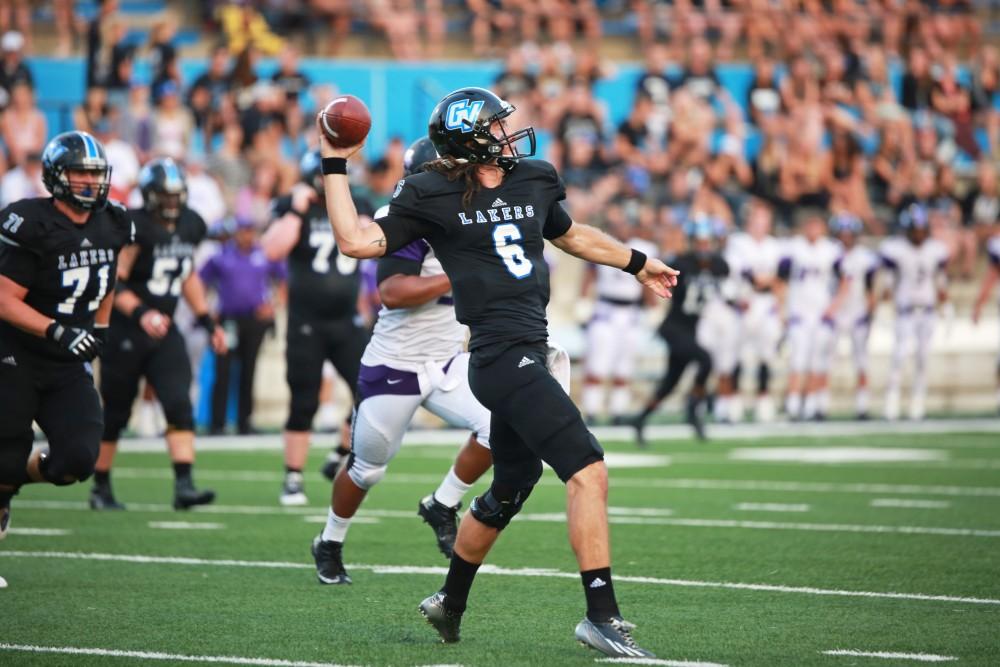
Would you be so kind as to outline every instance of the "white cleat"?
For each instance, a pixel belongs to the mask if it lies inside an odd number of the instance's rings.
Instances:
[[[653,653],[638,646],[630,634],[636,625],[623,620],[620,616],[610,618],[608,622],[596,623],[585,617],[576,627],[575,636],[580,643],[613,658],[656,658]]]
[[[766,424],[771,423],[775,420],[776,412],[774,403],[770,396],[762,396],[757,399],[755,407],[755,422]]]
[[[889,421],[895,421],[899,419],[900,413],[900,396],[898,390],[891,390],[886,394],[885,409],[885,418]]]
[[[909,412],[908,416],[911,421],[922,421],[925,415],[925,407],[922,397],[913,397],[911,400]]]
[[[304,491],[303,474],[296,472],[287,472],[285,478],[282,489],[282,493],[279,497],[279,503],[283,506],[287,507],[298,506],[303,506],[308,504],[308,500]]]

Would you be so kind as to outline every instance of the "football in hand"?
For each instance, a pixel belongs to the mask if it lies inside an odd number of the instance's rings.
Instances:
[[[322,130],[333,146],[341,148],[357,145],[365,139],[371,127],[371,117],[367,106],[358,98],[352,95],[341,95],[329,102],[319,115],[319,123]]]

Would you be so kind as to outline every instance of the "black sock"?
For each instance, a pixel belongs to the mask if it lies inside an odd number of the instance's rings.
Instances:
[[[0,507],[5,507],[10,505],[11,499],[18,493],[18,489],[13,491],[0,491]]]
[[[465,611],[469,592],[480,565],[468,562],[455,553],[452,557],[445,583],[441,591],[446,594],[445,605],[449,610],[460,614]]]
[[[94,475],[95,486],[108,486],[110,483],[110,477],[111,473],[110,470],[106,471],[99,471],[95,470]]]
[[[193,464],[191,463],[174,463],[173,468],[176,482],[190,482]]]
[[[296,473],[301,474],[302,472],[302,468],[296,468],[289,466],[286,465],[285,468],[286,474],[292,473]]]
[[[607,567],[580,572],[587,603],[587,618],[594,622],[607,622],[611,616],[621,616],[615,597],[610,567]]]

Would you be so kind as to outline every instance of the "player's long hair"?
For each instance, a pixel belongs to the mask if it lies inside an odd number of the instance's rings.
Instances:
[[[445,175],[449,181],[456,181],[460,179],[464,181],[465,188],[462,198],[462,206],[467,212],[470,208],[473,198],[480,189],[480,183],[476,171],[480,165],[464,161],[460,161],[450,157],[443,157],[424,164],[423,171],[434,171]]]

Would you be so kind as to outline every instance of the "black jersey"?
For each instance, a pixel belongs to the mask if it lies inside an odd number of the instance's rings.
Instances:
[[[696,253],[690,252],[679,256],[672,266],[680,272],[677,284],[673,289],[670,309],[662,327],[679,326],[694,330],[705,306],[713,300],[722,298],[724,281],[729,273],[729,266],[720,254],[714,253],[705,258],[700,258]]]
[[[358,259],[339,253],[324,202],[312,202],[303,216],[292,208],[290,196],[279,198],[275,203],[274,212],[276,220],[290,212],[300,220],[299,237],[288,258],[288,297],[290,314],[316,320],[351,318],[357,314],[357,303],[361,280]]]
[[[119,250],[135,240],[135,227],[125,208],[113,203],[91,213],[86,223],[78,226],[56,208],[52,198],[34,198],[14,202],[0,213],[0,273],[27,289],[25,304],[65,325],[91,330],[98,307],[114,285]],[[69,361],[77,358],[48,340],[32,336],[3,322],[0,335],[14,335],[30,350],[51,358]]]
[[[143,304],[172,317],[182,290],[182,285],[194,269],[194,255],[197,247],[207,234],[207,226],[201,217],[191,209],[183,207],[179,218],[169,226],[160,223],[147,211],[139,209],[129,211],[136,225],[136,241],[139,251],[128,278],[123,284],[138,296]]]
[[[547,340],[546,308],[549,297],[549,270],[543,255],[544,239],[554,239],[564,234],[573,223],[558,202],[565,198],[565,188],[553,166],[541,160],[521,160],[497,188],[480,188],[467,209],[462,206],[463,180],[450,181],[440,172],[425,172],[409,176],[398,185],[386,217],[377,221],[386,234],[388,255],[416,238],[425,238],[433,248],[452,284],[457,319],[471,328],[470,350],[500,342],[507,344]]]

